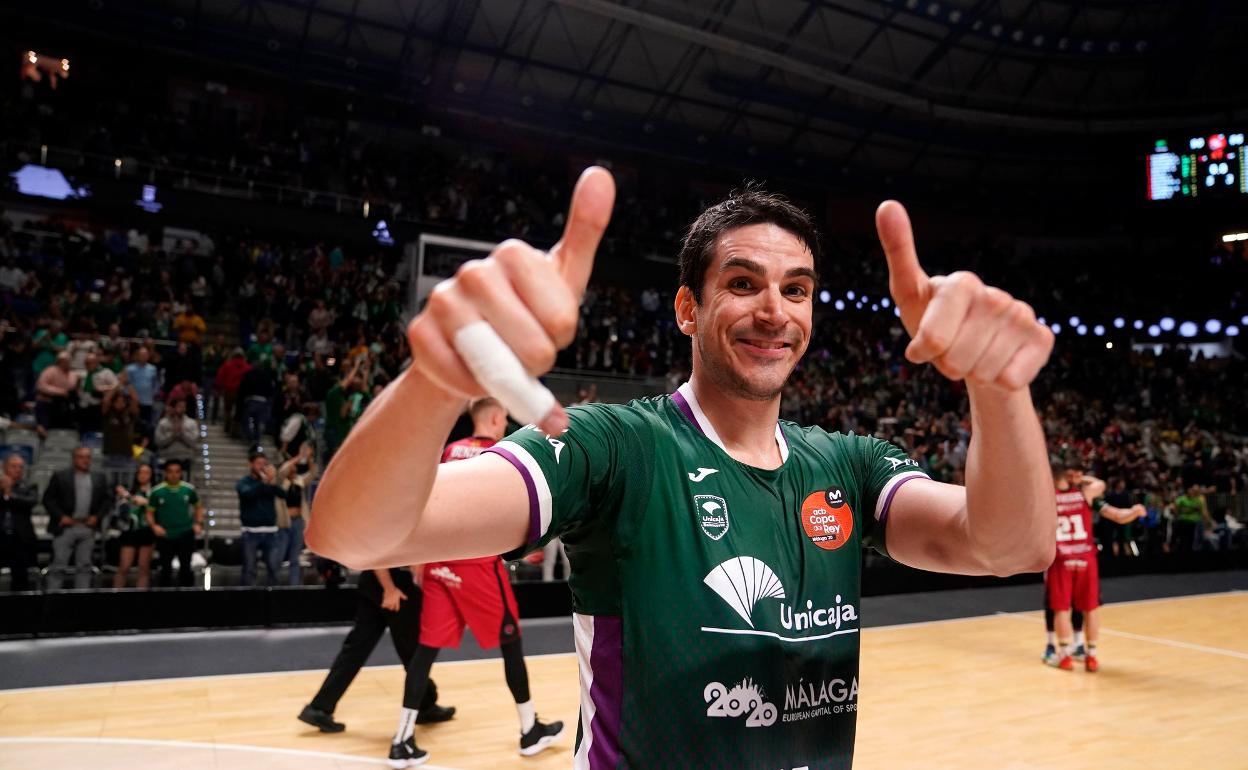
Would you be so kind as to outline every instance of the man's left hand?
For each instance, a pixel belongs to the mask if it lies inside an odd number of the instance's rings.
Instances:
[[[987,286],[973,273],[961,271],[945,276],[928,276],[919,264],[911,224],[905,209],[897,201],[885,201],[876,212],[876,227],[889,265],[889,289],[911,341],[904,354],[913,363],[931,362],[948,378],[1010,391],[1026,389],[1049,358],[1054,342],[1054,333],[1037,321],[1033,308],[998,288]]]

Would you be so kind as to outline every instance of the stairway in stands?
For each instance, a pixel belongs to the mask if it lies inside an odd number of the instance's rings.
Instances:
[[[208,463],[209,467],[201,476],[203,483],[199,485],[204,494],[210,537],[233,538],[239,534],[239,505],[235,485],[237,481],[249,473],[248,460],[249,446],[244,440],[231,438],[220,422],[207,424]],[[271,437],[266,436],[261,444],[272,461],[277,462],[274,444]]]
[[[208,449],[207,462],[209,467],[199,475],[198,487],[204,496],[210,538],[235,539],[240,533],[239,506],[235,483],[249,473],[248,460],[249,446],[245,440],[231,438],[219,418],[216,423],[205,422],[206,432],[204,439]],[[239,319],[235,311],[227,307],[206,317],[207,333],[206,340],[213,341],[218,333],[224,335],[230,348],[239,344],[241,335]],[[271,437],[265,437],[261,444],[272,461],[276,462],[275,448]]]

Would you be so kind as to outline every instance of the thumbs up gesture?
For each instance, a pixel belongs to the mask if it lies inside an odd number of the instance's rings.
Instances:
[[[986,285],[973,273],[961,271],[945,276],[928,276],[919,264],[910,219],[901,203],[886,200],[876,211],[876,226],[889,266],[889,289],[911,341],[905,351],[906,358],[915,363],[930,362],[948,378],[1010,391],[1026,389],[1049,358],[1055,340],[1051,331],[1037,321],[1033,308],[1000,289]]]
[[[547,389],[535,379],[554,365],[558,351],[574,341],[579,319],[579,305],[593,267],[594,255],[610,219],[615,193],[613,177],[604,169],[592,166],[583,173],[575,188],[565,229],[559,242],[547,253],[516,239],[501,242],[487,258],[464,263],[453,277],[435,287],[424,310],[410,323],[407,331],[414,367],[440,388],[465,399],[493,395],[521,423],[533,423],[552,436],[563,432],[568,427],[568,416]]]

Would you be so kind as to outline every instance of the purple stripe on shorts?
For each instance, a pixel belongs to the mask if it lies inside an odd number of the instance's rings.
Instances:
[[[524,481],[528,495],[530,510],[530,523],[527,544],[535,543],[541,536],[541,525],[540,508],[535,484],[528,469],[516,456],[506,449],[495,446],[484,451],[491,453],[495,453],[505,458],[519,471]]]
[[[917,475],[913,476],[909,476],[900,480],[890,491],[884,502],[878,521],[882,524],[886,522],[894,496],[901,487],[909,481],[919,478],[924,478],[924,476]]]
[[[622,618],[617,616],[594,616],[594,630],[590,661],[593,679],[589,695],[596,710],[590,726],[592,737],[588,758],[590,770],[615,770],[620,760],[619,744],[622,713]]]
[[[682,394],[678,392],[673,392],[671,397],[681,411],[686,417],[701,433],[706,433],[699,424],[687,401]]]

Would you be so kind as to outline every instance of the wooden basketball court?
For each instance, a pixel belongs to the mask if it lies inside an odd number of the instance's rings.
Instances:
[[[1038,612],[869,629],[864,632],[856,768],[1203,768],[1248,768],[1248,592],[1231,593],[1110,605],[1104,608],[1100,673],[1062,672],[1040,664],[1044,629]],[[295,672],[0,691],[0,769],[132,770],[142,767],[249,770],[355,768],[383,763],[401,699],[402,675],[397,666],[363,670],[336,713],[349,726],[345,734],[321,735],[293,718],[320,683],[323,672]],[[569,726],[559,747],[528,760],[517,756],[517,724],[498,660],[438,664],[434,671],[445,701],[460,708],[453,722],[416,729],[419,746],[430,751],[433,770],[565,769],[570,767],[577,711],[576,659],[572,654],[532,657],[529,661],[534,699],[544,719],[563,719]]]

